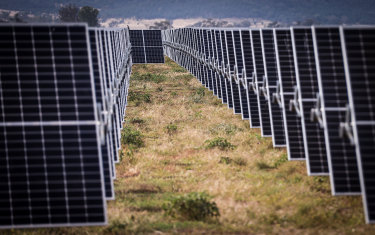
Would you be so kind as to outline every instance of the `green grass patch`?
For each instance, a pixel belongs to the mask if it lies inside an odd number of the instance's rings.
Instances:
[[[206,148],[210,149],[218,147],[220,150],[232,150],[236,148],[236,146],[232,144],[226,139],[222,137],[216,137],[216,138],[209,140],[205,141],[206,144]]]
[[[169,135],[175,134],[177,132],[178,126],[175,124],[169,124],[165,127],[167,132]]]
[[[220,215],[219,209],[214,201],[210,201],[211,197],[205,193],[192,192],[181,196],[173,197],[170,199],[169,203],[165,204],[163,207],[167,215],[174,217],[179,218],[190,220],[201,221],[206,221],[206,220],[219,217]]]
[[[150,103],[152,102],[151,98],[152,96],[151,94],[147,92],[133,91],[129,91],[128,96],[128,101],[133,102],[138,106],[143,103]]]
[[[135,129],[130,126],[125,126],[121,134],[121,143],[127,146],[133,147],[136,148],[144,147],[144,141],[141,132]]]
[[[136,81],[148,82],[159,83],[163,82],[168,79],[167,78],[165,75],[161,74],[149,73],[150,72],[142,73],[134,72],[131,77],[131,80]]]

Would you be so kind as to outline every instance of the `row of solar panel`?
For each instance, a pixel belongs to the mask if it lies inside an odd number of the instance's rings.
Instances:
[[[163,43],[166,55],[188,70],[204,85],[233,110],[235,114],[241,114],[243,119],[249,119],[251,128],[261,128],[262,136],[272,137],[274,147],[286,146],[289,160],[306,160],[308,175],[330,175],[332,195],[362,195],[367,223],[375,222],[375,62],[375,27],[335,27],[300,27],[269,29],[231,29],[187,28],[162,31]]]
[[[161,30],[130,30],[130,40],[132,47],[132,58],[134,64],[141,63],[141,64],[148,63],[164,63],[164,56],[161,35]]]
[[[43,25],[27,24],[0,24],[0,208],[0,228],[100,225],[107,223],[106,201],[114,198],[113,181],[116,176],[114,164],[119,161],[118,151],[120,147],[120,132],[127,102],[127,95],[132,62],[130,52],[129,29],[114,29],[88,28],[86,24]]]

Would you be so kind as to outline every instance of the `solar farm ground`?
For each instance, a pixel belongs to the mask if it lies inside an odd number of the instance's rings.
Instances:
[[[248,121],[243,120],[206,89],[188,72],[167,58],[165,64],[151,65],[134,65],[128,97],[129,101],[126,112],[126,122],[122,140],[121,161],[117,166],[117,178],[115,182],[116,201],[109,201],[108,208],[109,224],[105,227],[59,228],[24,230],[6,230],[4,234],[140,234],[144,233],[157,234],[375,234],[375,225],[365,225],[361,197],[342,196],[332,197],[328,177],[307,177],[305,162],[299,161],[288,162],[285,148],[273,148],[271,138],[261,138],[260,129],[250,129]],[[220,216],[202,220],[188,219],[188,212],[200,214],[207,204],[187,203],[188,207],[173,216],[166,212],[173,201],[191,192],[204,193],[210,196],[209,201],[216,203]]]

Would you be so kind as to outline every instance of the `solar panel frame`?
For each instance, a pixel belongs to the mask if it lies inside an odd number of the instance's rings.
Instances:
[[[244,65],[244,69],[246,76],[246,85],[247,101],[249,113],[249,119],[250,127],[253,128],[260,128],[259,111],[258,107],[257,106],[257,98],[255,94],[249,90],[250,88],[250,84],[252,81],[252,75],[254,71],[253,59],[252,52],[251,31],[249,30],[241,30],[242,48]]]
[[[305,160],[304,152],[304,147],[302,131],[301,121],[297,114],[291,111],[287,110],[290,99],[293,99],[293,88],[296,84],[294,66],[293,50],[291,50],[292,46],[291,37],[291,29],[286,29],[278,28],[274,30],[274,38],[277,63],[277,67],[280,87],[281,89],[281,99],[283,106],[283,112],[286,142],[287,147],[288,159],[291,160]],[[287,57],[288,62],[284,60],[282,65],[280,59],[283,57]],[[279,40],[284,39],[284,47],[278,42],[278,38]],[[283,76],[283,74],[289,74],[289,76]],[[282,52],[285,52],[283,56]],[[279,51],[282,49],[284,51]],[[287,78],[289,78],[287,82]]]
[[[32,222],[36,220],[37,214],[32,214],[31,200],[29,195],[28,199],[29,207],[29,218],[30,222],[22,222],[22,219],[18,224],[14,221],[15,217],[13,213],[16,211],[14,206],[9,203],[11,214],[10,220],[5,221],[1,218],[2,222],[0,228],[28,228],[47,227],[70,226],[75,226],[104,225],[107,223],[106,210],[106,205],[104,191],[104,181],[102,173],[101,163],[100,148],[100,139],[98,125],[97,126],[98,120],[96,107],[95,100],[96,102],[95,92],[91,92],[91,98],[93,113],[94,113],[93,120],[83,120],[69,121],[69,119],[63,120],[65,121],[60,121],[61,116],[59,115],[58,122],[52,121],[47,121],[43,120],[38,122],[27,120],[22,119],[21,123],[13,122],[15,121],[9,122],[5,119],[5,111],[6,110],[2,109],[2,115],[4,118],[0,124],[0,128],[4,134],[5,129],[11,129],[22,128],[23,142],[26,146],[25,138],[26,130],[27,129],[31,131],[35,128],[45,128],[56,127],[60,129],[60,141],[59,143],[63,144],[61,141],[62,129],[65,129],[64,133],[66,134],[70,127],[77,128],[83,128],[83,130],[88,126],[94,127],[95,132],[96,140],[93,141],[97,143],[94,148],[98,152],[97,161],[97,166],[100,180],[99,182],[100,186],[98,187],[101,195],[99,200],[102,204],[100,208],[102,209],[101,213],[99,220],[91,223],[85,223],[82,221],[76,223],[69,221],[73,216],[67,216],[67,222],[58,222],[54,223],[56,220],[56,216],[53,222],[49,216],[49,223],[44,223],[39,220],[38,224]],[[89,39],[89,35],[87,27],[85,24],[67,24],[63,26],[59,25],[49,24],[20,24],[14,25],[4,24],[0,24],[0,32],[5,33],[4,28],[11,28],[13,35],[14,53],[17,54],[19,49],[17,43],[19,42],[16,38],[17,34],[15,30],[24,28],[25,29],[30,29],[30,36],[31,40],[27,40],[27,44],[28,43],[32,44],[32,51],[34,64],[34,68],[38,68],[36,65],[36,53],[40,53],[35,51],[37,41],[39,44],[37,45],[46,47],[48,45],[45,43],[40,44],[39,40],[35,41],[35,35],[40,39],[44,38],[40,30],[42,30],[48,28],[48,33],[46,34],[49,39],[49,47],[51,54],[51,58],[54,62],[52,68],[56,73],[54,76],[54,83],[56,87],[57,81],[56,75],[61,75],[61,71],[56,65],[56,59],[59,59],[60,56],[65,53],[69,53],[71,60],[77,56],[72,52],[77,52],[79,48],[84,49],[87,53],[87,69],[90,79],[91,91],[94,91],[94,83],[92,65],[91,53]],[[70,46],[68,52],[60,50],[60,52],[54,43],[53,37],[58,33],[58,29],[61,29],[65,27],[67,30],[67,39],[69,36],[69,41],[66,43]],[[78,31],[84,29],[85,40],[83,40],[81,45],[74,44],[75,47],[73,51],[73,44],[80,36],[74,35],[74,31],[72,31],[75,26]],[[17,69],[18,84],[19,86],[21,82],[20,77],[22,75],[18,69],[19,63],[19,59],[16,54],[14,58],[17,61],[15,65]],[[44,74],[38,73],[36,69],[33,74],[36,75],[36,82],[39,86],[42,81],[38,79]],[[57,191],[51,190],[46,197],[49,198],[47,201],[49,214],[52,210],[49,208],[51,201],[49,200],[52,198],[50,193],[56,192]],[[8,140],[9,140],[11,143],[12,139],[7,139],[6,135],[1,142],[7,144],[3,147],[7,148]],[[0,86],[2,87],[6,74],[7,73],[2,73],[3,77],[0,80]],[[4,106],[4,100],[3,91],[1,88],[1,102],[3,108]],[[30,188],[30,184],[28,184],[28,194],[35,190]],[[42,132],[37,131],[40,135],[45,136],[46,132],[40,131]],[[10,169],[9,163],[9,158],[7,158],[7,168]],[[33,176],[34,173],[38,174],[39,170],[32,174],[27,176],[28,179],[29,176]],[[22,203],[18,202],[16,205],[22,207]],[[87,208],[86,206],[86,215],[86,219],[88,219]],[[25,161],[32,160],[33,159],[27,158],[27,154]],[[40,198],[35,203],[41,203]],[[37,34],[35,34],[35,29],[40,32]],[[8,177],[10,177],[10,173],[11,172],[7,171]],[[27,49],[31,50],[29,46],[23,48]],[[39,117],[42,118],[41,114],[43,113],[39,112]],[[77,133],[78,135],[82,134],[79,130]],[[51,29],[57,30],[51,33]],[[61,53],[58,57],[55,53]],[[45,163],[47,157],[43,157]],[[7,182],[9,185],[11,182],[9,179]],[[32,138],[33,141],[37,141],[37,139]],[[55,183],[53,187],[58,187]],[[67,211],[68,212],[69,208],[70,207],[66,207]],[[63,64],[62,60],[58,63]],[[41,101],[40,96],[37,100]],[[74,84],[76,84],[74,78],[73,80]],[[80,138],[79,142],[80,144],[82,140]],[[75,38],[75,40],[71,41],[72,38]],[[22,56],[26,56],[25,52]],[[57,196],[61,197],[61,193]],[[42,145],[44,146],[45,142],[44,141]],[[85,189],[82,190],[86,193]],[[22,63],[26,63],[24,60]],[[27,80],[23,80],[24,83]],[[20,115],[24,117],[24,114]],[[23,151],[27,151],[25,148]],[[44,165],[44,169],[47,167]],[[27,132],[30,134],[32,132]],[[49,182],[48,180],[44,182]],[[85,186],[84,181],[82,181]],[[66,201],[65,201],[67,203],[71,203]],[[80,71],[84,72],[85,70]],[[11,190],[8,192],[11,193]],[[32,146],[36,146],[32,144]],[[66,173],[64,168],[64,172]],[[65,186],[65,190],[67,189]],[[50,190],[51,188],[47,189]],[[78,195],[75,196],[79,197]],[[24,210],[25,208],[21,209]]]
[[[235,71],[235,56],[234,45],[233,34],[233,30],[226,30],[225,32],[225,36],[227,51],[227,57],[228,61],[227,68],[226,72],[229,77],[227,85],[227,94],[230,91],[232,99],[232,103],[233,113],[236,114],[241,114],[241,107],[237,84],[233,81],[232,76],[234,75]]]
[[[275,47],[274,42],[273,29],[261,29],[261,41],[263,57],[265,61],[264,66],[265,75],[266,79],[266,90],[268,98],[268,102],[270,119],[273,145],[275,147],[285,147],[286,145],[284,122],[282,107],[279,106],[279,104],[272,102],[274,92],[278,91],[276,86],[278,79],[277,65]]]
[[[374,182],[373,171],[374,142],[375,136],[375,120],[374,116],[375,110],[373,107],[375,94],[373,78],[374,72],[374,66],[370,67],[375,57],[374,52],[374,43],[375,27],[371,26],[356,26],[352,27],[348,26],[340,26],[340,32],[341,44],[344,63],[345,75],[347,86],[350,108],[350,113],[352,124],[353,137],[356,153],[364,210],[366,223],[375,223],[375,209],[373,183]]]
[[[244,64],[243,60],[242,43],[241,31],[233,31],[233,42],[236,72],[235,70],[235,76],[237,79],[234,85],[237,85],[237,89],[239,94],[240,105],[242,117],[243,120],[248,120],[249,118],[249,114],[246,89],[240,81],[246,73],[244,73]]]
[[[264,73],[264,63],[262,47],[262,42],[260,34],[261,34],[260,30],[252,29],[250,33],[251,37],[252,54],[254,70],[252,78],[256,81],[252,81],[255,87],[253,88],[256,95],[257,106],[262,137],[271,137],[272,134],[269,115],[268,104],[263,96],[260,95],[260,86],[258,86],[264,82],[260,81],[260,77],[263,77]]]
[[[100,48],[101,47],[100,36],[98,33],[98,29],[94,28],[89,28],[91,49],[93,62],[92,61],[94,71],[93,72],[95,79],[99,75],[99,82],[97,81],[95,82],[96,86],[96,98],[98,103],[103,103],[103,109],[101,112],[107,111],[105,105],[106,101],[104,89],[104,80],[102,72],[101,60],[102,52]],[[105,193],[107,200],[114,200],[114,191],[112,175],[112,170],[110,164],[111,163],[110,158],[110,152],[108,146],[109,142],[106,135],[108,133],[102,133],[104,136],[104,142],[101,147],[102,153],[102,161],[103,175],[105,187]],[[97,64],[98,75],[95,75],[96,62]],[[100,92],[98,92],[98,86],[100,86]],[[92,38],[92,34],[94,34],[94,38]],[[96,46],[96,50],[92,49]],[[96,51],[97,55],[94,55]],[[103,116],[103,121],[105,118]],[[95,43],[92,41],[95,40]],[[99,114],[102,115],[102,113]]]
[[[316,70],[314,48],[312,37],[312,31],[311,27],[291,27],[291,35],[293,48],[296,80],[297,82],[299,112],[301,116],[301,120],[307,169],[308,175],[329,175],[328,160],[327,160],[325,143],[324,130],[320,128],[319,123],[310,120],[311,109],[313,109],[317,100],[316,95],[319,91]],[[304,34],[303,49],[300,43],[302,34]]]
[[[324,128],[328,163],[330,175],[331,191],[333,195],[361,195],[359,175],[356,178],[357,160],[354,147],[350,146],[350,142],[344,139],[339,136],[339,122],[344,121],[345,113],[347,94],[340,95],[335,92],[339,89],[334,87],[337,82],[333,83],[326,83],[333,80],[332,77],[338,75],[343,74],[340,80],[346,89],[346,81],[344,76],[344,65],[342,53],[341,42],[338,44],[339,48],[333,48],[333,38],[340,41],[339,28],[336,26],[312,26],[312,31],[319,89],[319,97],[321,100],[321,112],[322,124]],[[336,60],[329,61],[325,60],[321,66],[320,57],[327,58],[327,55],[320,55],[327,48],[331,50],[329,53],[331,58]],[[328,66],[335,71],[331,74],[323,74],[321,70],[322,66]],[[329,102],[325,98],[326,94],[329,97],[340,97],[340,100],[345,99],[342,101]],[[328,39],[330,43],[329,47],[323,42],[319,43],[320,39],[317,38],[321,35],[324,40]],[[342,166],[346,168],[351,164],[352,168],[342,171]],[[334,56],[332,52],[335,52],[336,58],[332,58]],[[322,49],[318,46],[322,43]],[[334,67],[329,65],[335,65]]]

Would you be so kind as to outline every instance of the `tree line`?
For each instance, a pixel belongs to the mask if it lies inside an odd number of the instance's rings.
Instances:
[[[59,10],[58,15],[59,18],[61,22],[85,22],[91,27],[95,27],[99,26],[99,20],[98,18],[99,14],[99,10],[90,6],[84,6],[80,8],[73,4],[69,4],[65,5],[62,5]]]

